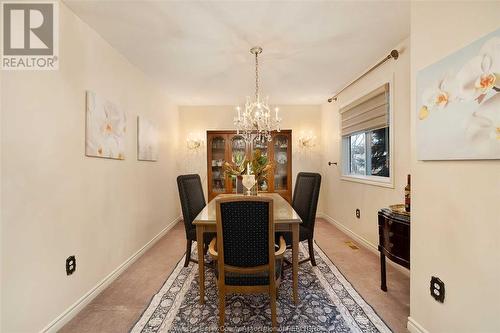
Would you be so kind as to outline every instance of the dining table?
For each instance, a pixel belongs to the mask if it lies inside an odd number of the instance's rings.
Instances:
[[[298,264],[299,226],[302,221],[289,202],[285,200],[282,196],[277,193],[259,193],[258,196],[273,198],[273,209],[275,228],[275,232],[290,232],[292,235],[292,270],[293,300],[296,305],[299,301],[298,296]],[[205,300],[205,279],[204,246],[203,242],[205,233],[212,233],[216,232],[216,202],[218,198],[222,198],[244,196],[241,194],[219,194],[207,204],[194,220],[193,223],[196,227],[197,246],[199,275],[200,304],[204,304]]]

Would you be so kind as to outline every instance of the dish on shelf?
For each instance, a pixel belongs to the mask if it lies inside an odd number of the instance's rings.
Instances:
[[[276,157],[276,160],[278,164],[286,164],[287,162],[287,154],[283,152],[279,152]]]
[[[275,143],[275,147],[282,149],[284,149],[288,148],[288,144],[287,140],[277,140]]]
[[[246,145],[246,144],[243,138],[237,138],[232,140],[232,146],[233,150],[236,149],[245,149]]]
[[[219,167],[223,166],[224,162],[223,160],[212,160],[212,167]]]
[[[266,191],[268,190],[268,186],[266,181],[264,180],[260,186],[262,191]]]

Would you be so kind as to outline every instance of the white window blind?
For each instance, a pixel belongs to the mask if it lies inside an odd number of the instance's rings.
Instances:
[[[356,132],[368,130],[385,127],[389,125],[389,84],[387,83],[359,99],[340,109],[341,117],[341,135],[343,136],[351,134]]]

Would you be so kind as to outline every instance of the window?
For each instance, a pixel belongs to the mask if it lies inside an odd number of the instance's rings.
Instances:
[[[391,182],[390,153],[389,94],[389,85],[386,84],[381,87],[344,107],[341,108],[342,138],[342,169],[343,179],[360,181],[371,183],[375,182],[387,184]]]
[[[347,142],[348,166],[348,174],[353,175],[368,176],[389,177],[389,127],[384,127],[384,128],[358,133],[347,136],[343,139]]]

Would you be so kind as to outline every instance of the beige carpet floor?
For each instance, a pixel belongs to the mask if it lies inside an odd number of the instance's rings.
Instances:
[[[84,333],[119,333],[128,332],[147,306],[151,298],[161,287],[182,256],[185,248],[185,237],[183,224],[179,223],[133,264],[59,331],[61,332]],[[380,276],[379,257],[361,246],[357,249],[353,249],[346,243],[353,240],[334,226],[319,218],[316,223],[315,236],[317,243],[349,281],[363,298],[367,301],[394,332],[407,332],[406,323],[409,312],[409,276],[387,264],[388,293],[380,290]]]

